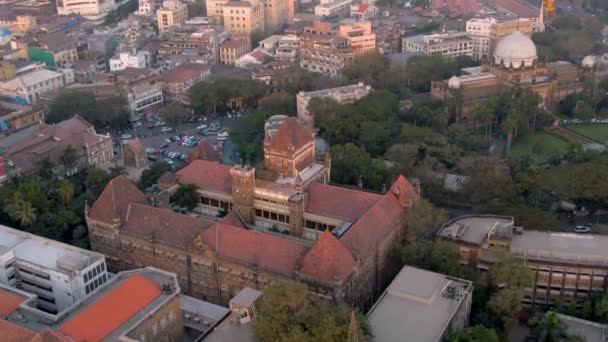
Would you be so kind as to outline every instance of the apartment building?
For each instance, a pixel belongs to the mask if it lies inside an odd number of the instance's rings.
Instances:
[[[114,0],[91,0],[87,1],[77,0],[57,0],[56,2],[57,14],[62,15],[77,14],[93,21],[101,21],[116,5]]]
[[[5,101],[0,101],[0,130],[2,133],[9,134],[18,131],[36,124],[44,122],[45,118],[44,112],[40,109],[30,105],[19,104]]]
[[[506,251],[523,260],[534,273],[534,285],[526,290],[523,303],[527,305],[552,306],[559,302],[565,305],[569,303],[580,305],[595,292],[604,292],[608,284],[608,254],[605,247],[608,242],[608,237],[601,235],[568,233],[544,231],[528,231],[515,225],[512,217],[488,215],[470,215],[451,220],[438,231],[437,238],[452,242],[458,246],[462,263],[468,264],[483,271],[488,269],[495,260],[494,251]]]
[[[313,123],[313,115],[308,110],[308,105],[313,98],[330,98],[341,104],[353,103],[366,96],[372,91],[372,87],[361,82],[357,84],[349,85],[340,87],[320,90],[307,92],[301,91],[297,94],[296,103],[297,101],[297,114],[299,118],[309,123]]]
[[[164,34],[158,50],[156,60],[162,69],[171,69],[182,63],[196,63],[212,65],[220,62],[219,45],[227,39],[227,34],[222,27],[199,27],[192,25],[184,25]]]
[[[11,29],[14,34],[24,34],[31,30],[38,29],[38,21],[36,17],[28,15],[18,15],[11,25]]]
[[[375,52],[376,50],[376,35],[372,30],[372,22],[364,20],[359,21],[351,20],[344,20],[339,24],[338,35],[347,39],[349,45],[352,49],[355,56],[363,54]]]
[[[250,34],[254,31],[263,31],[265,22],[264,19],[264,10],[263,3],[257,0],[245,1],[238,1],[233,0],[226,2],[223,6],[223,24],[226,30],[230,33],[245,33]]]
[[[169,31],[170,28],[183,24],[188,18],[188,9],[187,4],[182,2],[179,0],[166,0],[162,2],[162,7],[156,11],[159,32],[163,33]]]
[[[473,18],[468,20],[466,24],[466,31],[472,40],[473,46],[473,53],[472,57],[478,60],[485,59],[493,55],[494,48],[500,39],[512,33],[518,31],[531,38],[534,31],[535,24],[532,19],[510,18],[506,18],[498,19],[494,17],[487,17],[485,18]]]
[[[163,95],[162,84],[156,70],[143,68],[142,69],[134,68],[127,68],[117,72],[117,81],[121,84],[124,94],[126,94],[127,100],[131,114],[131,118],[134,119],[136,115],[150,108],[161,105],[164,99]]]
[[[251,51],[251,45],[250,41],[244,40],[231,40],[224,43],[220,46],[220,63],[227,65],[235,65],[236,60]]]
[[[57,313],[66,309],[75,303],[85,298],[98,287],[108,281],[105,257],[101,254],[72,246],[4,226],[0,226],[0,245],[4,248],[0,249],[0,283],[5,285],[23,290],[38,295],[38,307],[52,313]]]
[[[173,69],[167,71],[162,74],[160,79],[161,81],[165,99],[176,102],[180,102],[184,104],[190,104],[188,90],[192,85],[205,79],[210,76],[211,69],[209,65],[194,63],[183,63]]]
[[[345,37],[322,35],[305,34],[300,37],[300,66],[307,70],[324,74],[332,77],[336,77],[342,69],[353,57],[353,49],[348,45],[348,41]]]
[[[350,10],[353,0],[321,0],[320,4],[314,7],[314,14],[321,17],[330,18],[345,18],[350,16]]]
[[[419,35],[403,38],[402,43],[402,52],[420,52],[429,55],[442,55],[451,57],[464,56],[473,56],[473,41],[467,32],[460,32],[455,31],[428,35]]]
[[[274,32],[279,30],[288,23],[288,2],[291,0],[262,0],[263,5],[264,9],[264,27],[267,32]]]
[[[79,51],[86,51],[88,48],[85,43],[80,41],[76,38],[69,36],[63,31],[45,34],[26,36],[12,42],[14,48],[25,51],[31,60],[45,63],[47,67],[51,68],[62,67],[66,64],[71,63],[79,59]]]
[[[66,84],[64,74],[46,69],[39,70],[27,73],[4,82],[0,82],[0,95],[7,97],[13,101],[19,103],[25,103],[32,104],[37,102],[41,95],[52,90],[62,88]]]
[[[291,35],[285,35],[280,38],[277,45],[275,52],[275,59],[282,61],[288,61],[294,63],[298,61],[299,55],[299,48],[300,42],[297,36]]]

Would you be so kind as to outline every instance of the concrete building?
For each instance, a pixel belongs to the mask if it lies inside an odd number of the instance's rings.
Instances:
[[[281,37],[276,48],[275,53],[275,59],[282,61],[288,61],[294,63],[298,62],[299,56],[299,48],[300,42],[297,36],[291,35],[286,35]]]
[[[427,342],[441,342],[450,332],[460,330],[468,325],[472,301],[473,285],[471,281],[452,277],[408,266],[405,266],[399,273],[367,314],[368,319],[375,341],[390,342],[404,341],[405,336],[408,341]]]
[[[361,82],[357,84],[339,87],[308,92],[300,91],[297,95],[296,101],[297,103],[297,114],[300,119],[310,123],[313,123],[313,115],[308,110],[308,105],[313,98],[330,98],[341,104],[353,103],[366,96],[372,91],[372,87]]]
[[[458,246],[462,262],[486,271],[495,259],[494,251],[506,251],[523,260],[534,273],[534,285],[526,290],[523,303],[532,306],[553,306],[558,302],[579,305],[595,292],[604,292],[608,282],[608,255],[604,247],[608,241],[608,237],[601,235],[532,231],[528,231],[514,225],[513,217],[486,215],[474,215],[461,217],[450,221],[438,231],[437,238],[453,242]]]
[[[66,64],[71,63],[79,59],[79,50],[84,52],[87,48],[85,42],[80,42],[76,37],[68,36],[65,32],[60,31],[51,33],[39,35],[32,35],[23,37],[19,40],[13,42],[16,48],[25,51],[31,60],[45,63],[47,67],[51,68],[62,67]]]
[[[402,52],[421,52],[427,55],[442,55],[451,57],[464,56],[473,56],[473,42],[467,32],[462,32],[454,31],[452,32],[442,33],[427,35],[419,35],[403,38],[402,43]]]
[[[380,10],[374,5],[369,3],[360,3],[362,4],[353,5],[351,6],[350,13],[351,18],[358,20],[369,20],[377,16]]]
[[[119,71],[129,67],[132,68],[146,68],[151,66],[150,57],[149,53],[144,51],[140,51],[134,54],[127,52],[121,52],[116,55],[109,60],[110,71]]]
[[[348,41],[345,37],[310,34],[303,34],[300,38],[300,66],[307,70],[327,75],[333,77],[337,77],[342,69],[353,57],[353,49],[348,45]]]
[[[29,104],[36,103],[42,94],[56,89],[61,88],[65,85],[65,76],[61,73],[45,69],[41,69],[16,77],[11,80],[3,82],[0,82],[0,95],[7,97],[13,101],[19,103],[27,103]]]
[[[114,0],[92,0],[88,1],[76,0],[56,0],[57,14],[62,15],[77,14],[82,16],[91,21],[100,22],[105,18],[110,11],[114,9],[116,5]]]
[[[36,17],[28,15],[18,15],[14,21],[12,22],[11,29],[15,33],[22,35],[27,33],[29,31],[34,30],[38,28],[38,20]]]
[[[175,174],[175,184],[165,184],[167,192],[156,197],[157,208],[126,177],[118,177],[111,181],[86,215],[93,250],[106,254],[111,270],[127,269],[139,263],[153,263],[167,270],[179,270],[180,284],[185,292],[212,302],[225,304],[244,287],[263,289],[274,281],[287,278],[306,283],[314,295],[332,302],[356,304],[362,308],[370,307],[389,280],[386,270],[391,245],[403,237],[408,209],[418,198],[418,193],[404,177],[400,176],[384,195],[328,185],[332,157],[326,151],[321,161],[317,154],[314,131],[301,125],[296,118],[274,117],[265,126],[264,163],[257,170],[246,165],[231,166],[197,159]],[[201,215],[197,217],[172,212],[166,200],[180,184],[197,184],[200,202],[194,210]],[[230,212],[220,222],[210,219],[220,212]]]
[[[288,2],[294,0],[262,0],[263,5],[264,9],[264,29],[268,32],[275,32],[283,28],[288,22],[288,12],[289,8]]]
[[[240,1],[233,0],[226,2],[223,6],[223,24],[226,30],[230,33],[245,33],[250,34],[254,31],[264,31],[264,5],[260,0]]]
[[[349,45],[352,49],[355,56],[363,54],[372,53],[376,51],[376,35],[372,29],[372,22],[364,20],[357,21],[348,19],[340,22],[338,31],[338,35],[347,39]]]
[[[466,24],[466,31],[473,42],[473,53],[472,57],[479,60],[483,60],[492,56],[495,46],[500,39],[512,33],[518,31],[531,38],[534,31],[534,21],[530,19],[510,18],[503,18],[487,17],[485,18],[473,18],[468,20]]]
[[[605,342],[608,334],[608,325],[579,318],[562,314],[557,314],[561,322],[563,322],[566,329],[566,333],[570,336],[576,336],[580,337],[587,342]]]
[[[206,6],[207,16],[208,16],[214,19],[217,24],[223,24],[224,14],[223,10],[223,6],[229,1],[227,0],[206,0],[206,3],[205,1]]]
[[[163,73],[160,78],[165,99],[174,102],[180,102],[189,106],[190,100],[188,90],[191,86],[198,82],[205,80],[211,74],[211,69],[208,65],[193,63],[185,63]]]
[[[325,18],[345,18],[350,16],[350,8],[353,2],[352,0],[321,0],[320,4],[314,7],[314,15]]]
[[[183,24],[188,18],[188,9],[187,4],[182,2],[179,0],[166,0],[162,2],[162,7],[156,11],[157,20],[159,31],[162,33],[169,31],[170,28]]]
[[[227,65],[234,65],[237,59],[251,51],[251,43],[246,40],[231,40],[224,43],[220,46],[220,63]]]
[[[11,287],[15,287],[38,296],[38,307],[55,314],[66,309],[75,303],[84,299],[93,291],[108,280],[105,259],[103,255],[24,232],[4,226],[0,226],[0,266],[0,283]]]
[[[227,33],[220,27],[198,27],[190,25],[185,25],[174,29],[164,34],[158,50],[157,62],[162,69],[170,69],[184,63],[194,63],[211,65],[219,63],[220,56],[219,51],[219,45],[227,39]]]
[[[125,69],[117,72],[117,81],[121,83],[121,87],[126,95],[132,120],[138,114],[150,108],[161,105],[164,99],[162,85],[156,70],[150,69],[125,68]]]
[[[44,112],[38,108],[32,106],[3,101],[0,101],[0,131],[5,134],[10,134],[36,124],[44,122],[45,118]]]
[[[146,16],[152,16],[156,13],[157,7],[157,1],[155,0],[138,0],[138,8],[136,12],[137,15]]]

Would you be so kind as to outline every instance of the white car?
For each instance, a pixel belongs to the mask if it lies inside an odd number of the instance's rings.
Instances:
[[[161,130],[162,133],[167,133],[172,131],[174,129],[170,127],[163,127]]]
[[[197,127],[198,130],[203,130],[207,128],[208,126],[204,124],[202,124],[198,126]]]
[[[583,234],[586,233],[590,233],[591,231],[591,227],[582,225],[577,225],[576,227],[575,225],[574,232],[577,233]]]
[[[121,139],[125,140],[127,139],[131,139],[132,137],[132,135],[130,134],[123,134],[121,137]]]

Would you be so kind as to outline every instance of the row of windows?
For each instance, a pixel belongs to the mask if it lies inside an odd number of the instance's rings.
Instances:
[[[106,269],[105,263],[101,263],[94,268],[88,271],[84,276],[84,281],[86,284],[90,280],[94,278],[99,274],[102,274]]]
[[[221,208],[227,210],[231,210],[232,208],[232,203],[215,199],[204,196],[201,196],[201,204],[219,208]]]
[[[289,223],[290,221],[289,217],[288,215],[280,214],[272,212],[265,210],[256,209],[256,216],[262,218],[276,221],[284,223]]]
[[[30,274],[35,276],[46,280],[50,280],[50,275],[48,274],[44,274],[33,271],[34,270],[25,269],[21,267],[17,266],[17,269],[21,272],[26,274]]]
[[[29,281],[25,279],[21,279],[22,283],[26,284],[30,286],[44,290],[48,292],[53,292],[51,286],[41,285],[43,284],[37,284],[33,282]]]
[[[90,284],[86,285],[85,290],[87,295],[91,292],[93,291],[107,281],[107,276],[108,275],[104,274],[102,276],[96,279],[92,282]]]
[[[307,220],[305,220],[305,227],[310,229],[314,229],[318,231],[324,231],[329,228],[329,231],[333,231],[336,227],[336,226],[318,222]]]

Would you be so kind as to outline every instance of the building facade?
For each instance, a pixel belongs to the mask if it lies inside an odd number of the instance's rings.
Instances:
[[[160,78],[165,99],[174,102],[180,102],[187,105],[190,104],[190,100],[188,90],[191,86],[198,82],[205,80],[210,75],[211,71],[210,67],[208,65],[193,63],[185,63],[163,73]]]
[[[338,35],[347,39],[348,41],[348,45],[352,48],[354,56],[376,52],[376,35],[372,29],[372,21],[359,20],[361,21],[344,22],[339,25]]]
[[[45,114],[41,109],[28,105],[24,105],[1,101],[0,104],[0,130],[2,133],[9,134],[18,131],[36,124],[43,123],[45,120]]]
[[[237,59],[251,51],[251,45],[250,41],[244,40],[231,40],[224,43],[220,46],[220,63],[227,65],[234,65]]]
[[[226,30],[230,33],[245,33],[250,34],[255,31],[264,31],[264,4],[258,0],[252,0],[248,1],[228,1],[223,6],[223,24]]]
[[[150,54],[144,51],[140,51],[134,54],[127,52],[121,52],[116,55],[109,60],[110,71],[119,71],[129,67],[132,68],[142,68],[151,67]]]
[[[420,52],[429,55],[442,55],[451,57],[466,56],[473,56],[473,42],[468,33],[466,32],[453,32],[425,35],[420,35],[403,38],[402,45],[403,52]]]
[[[156,11],[157,20],[159,31],[162,33],[169,31],[170,28],[183,24],[188,18],[188,9],[187,4],[182,2],[179,0],[166,0],[162,2],[162,7]]]
[[[314,14],[320,17],[331,18],[345,18],[350,16],[350,9],[353,2],[352,0],[321,0],[319,5],[315,6],[314,10]]]
[[[473,46],[473,58],[479,60],[484,60],[492,56],[495,46],[500,39],[514,32],[518,31],[527,36],[531,37],[534,30],[534,21],[530,19],[511,19],[501,20],[491,17],[485,18],[473,18],[468,20],[466,24],[466,31],[472,40]]]
[[[300,66],[307,70],[327,75],[332,77],[336,77],[342,69],[353,57],[353,49],[348,45],[348,41],[345,37],[323,35],[305,34],[300,37]]]
[[[0,94],[18,103],[25,103],[32,104],[37,102],[42,94],[57,89],[64,87],[65,83],[65,76],[61,73],[45,69],[34,71],[4,82],[0,82]]]
[[[193,63],[213,65],[219,62],[219,46],[227,37],[226,33],[221,29],[216,27],[197,27],[188,25],[172,29],[163,35],[156,59],[162,69],[170,69],[184,63]]]
[[[127,101],[133,119],[137,114],[154,107],[162,104],[164,100],[163,95],[162,83],[156,71],[152,69],[125,68],[124,70],[117,72],[117,81],[120,82],[121,87],[126,95]]]
[[[93,0],[89,1],[73,0],[57,0],[56,2],[57,14],[61,15],[78,14],[90,20],[97,21],[103,19],[116,5],[114,0]]]
[[[298,118],[310,123],[313,124],[313,115],[308,110],[308,106],[311,99],[316,98],[330,98],[341,104],[353,103],[366,96],[372,91],[372,87],[361,82],[360,83],[341,87],[320,90],[308,92],[300,91],[297,95],[296,101]]]

